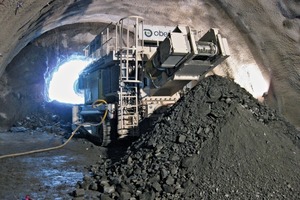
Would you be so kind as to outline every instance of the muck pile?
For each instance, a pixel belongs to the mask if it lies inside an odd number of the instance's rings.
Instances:
[[[156,123],[151,132],[145,134],[140,138],[128,149],[126,154],[119,162],[113,163],[108,159],[104,159],[91,167],[91,177],[87,175],[74,192],[75,197],[87,196],[88,191],[97,191],[95,197],[102,199],[138,199],[142,200],[165,199],[300,199],[300,133],[273,110],[259,103],[248,93],[232,81],[216,76],[210,76],[201,81],[197,86],[190,91],[162,116]]]

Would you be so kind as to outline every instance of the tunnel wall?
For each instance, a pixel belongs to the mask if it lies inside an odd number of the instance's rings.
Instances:
[[[117,21],[119,18],[130,15],[142,15],[148,24],[174,26],[178,24],[189,25],[203,33],[211,27],[219,28],[221,33],[228,38],[231,51],[231,57],[221,67],[217,68],[216,73],[233,77],[241,67],[253,64],[261,69],[266,79],[272,83],[268,97],[269,104],[275,107],[285,115],[287,119],[300,128],[299,118],[300,114],[300,109],[295,109],[295,105],[300,104],[299,67],[300,59],[299,55],[300,27],[298,8],[299,8],[299,1],[277,1],[267,0],[262,2],[257,0],[236,1],[232,0],[218,0],[214,1],[202,0],[193,0],[185,1],[179,0],[155,1],[111,0],[102,1],[98,0],[75,1],[71,0],[45,2],[41,1],[29,0],[16,12],[16,5],[12,2],[4,1],[4,6],[0,6],[0,22],[4,31],[0,31],[1,44],[0,49],[0,74],[5,82],[7,75],[3,75],[7,67],[26,45],[43,34],[58,27],[78,23],[103,22]],[[254,85],[249,84],[241,86],[250,88]],[[8,104],[4,102],[4,107]]]
[[[17,125],[17,121],[23,118],[38,112],[43,112],[48,113],[49,111],[54,114],[58,114],[62,116],[64,112],[68,112],[69,117],[71,119],[70,109],[62,109],[63,106],[58,103],[52,103],[57,105],[56,106],[46,102],[47,96],[45,89],[45,79],[53,69],[75,54],[78,55],[83,55],[83,48],[87,45],[89,41],[93,39],[98,31],[103,28],[106,24],[98,23],[86,23],[80,24],[67,25],[53,30],[46,33],[29,43],[11,62],[7,67],[3,75],[0,80],[0,106],[0,130],[8,130],[12,125]],[[67,119],[68,117],[63,117]]]

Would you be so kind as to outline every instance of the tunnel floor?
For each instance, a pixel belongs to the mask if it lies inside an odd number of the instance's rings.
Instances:
[[[93,145],[92,143],[88,142],[83,139],[75,138],[69,142],[66,146],[60,149],[47,152],[2,159],[0,161],[0,199],[25,199],[26,195],[33,199],[71,199],[71,195],[75,188],[77,182],[82,180],[83,176],[88,174],[88,167],[107,155],[107,149]],[[3,155],[15,153],[50,147],[60,145],[65,140],[63,137],[47,133],[13,132],[7,132],[5,133],[0,133],[0,154]]]

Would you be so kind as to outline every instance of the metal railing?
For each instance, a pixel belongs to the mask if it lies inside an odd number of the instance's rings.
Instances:
[[[112,51],[117,50],[116,44],[117,42],[116,41],[117,33],[116,24],[112,23],[111,23],[106,26],[100,32],[92,41],[92,42],[83,49],[85,56],[94,59],[99,59],[106,55],[107,55]]]
[[[139,64],[138,55],[142,53],[143,47],[143,41],[139,40],[139,30],[140,26],[143,26],[143,18],[138,16],[129,16],[120,20],[118,24],[118,33],[117,46],[119,55],[120,65],[119,107],[118,111],[119,113],[119,133],[122,134],[127,135],[129,130],[131,135],[138,135],[139,113],[139,105],[138,84],[140,83],[139,76]]]

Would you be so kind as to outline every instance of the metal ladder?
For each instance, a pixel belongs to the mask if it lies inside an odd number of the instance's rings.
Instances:
[[[121,19],[119,22],[119,42],[118,40],[119,48],[118,54],[120,62],[119,92],[118,119],[118,132],[121,138],[127,135],[136,136],[139,134],[138,126],[139,124],[139,89],[138,85],[140,84],[139,76],[139,71],[138,60],[137,55],[141,53],[143,48],[143,42],[139,43],[140,42],[138,36],[139,32],[139,28],[143,23],[143,18],[136,16],[132,16]],[[130,24],[125,24],[127,22]],[[133,37],[131,36],[133,33]]]

